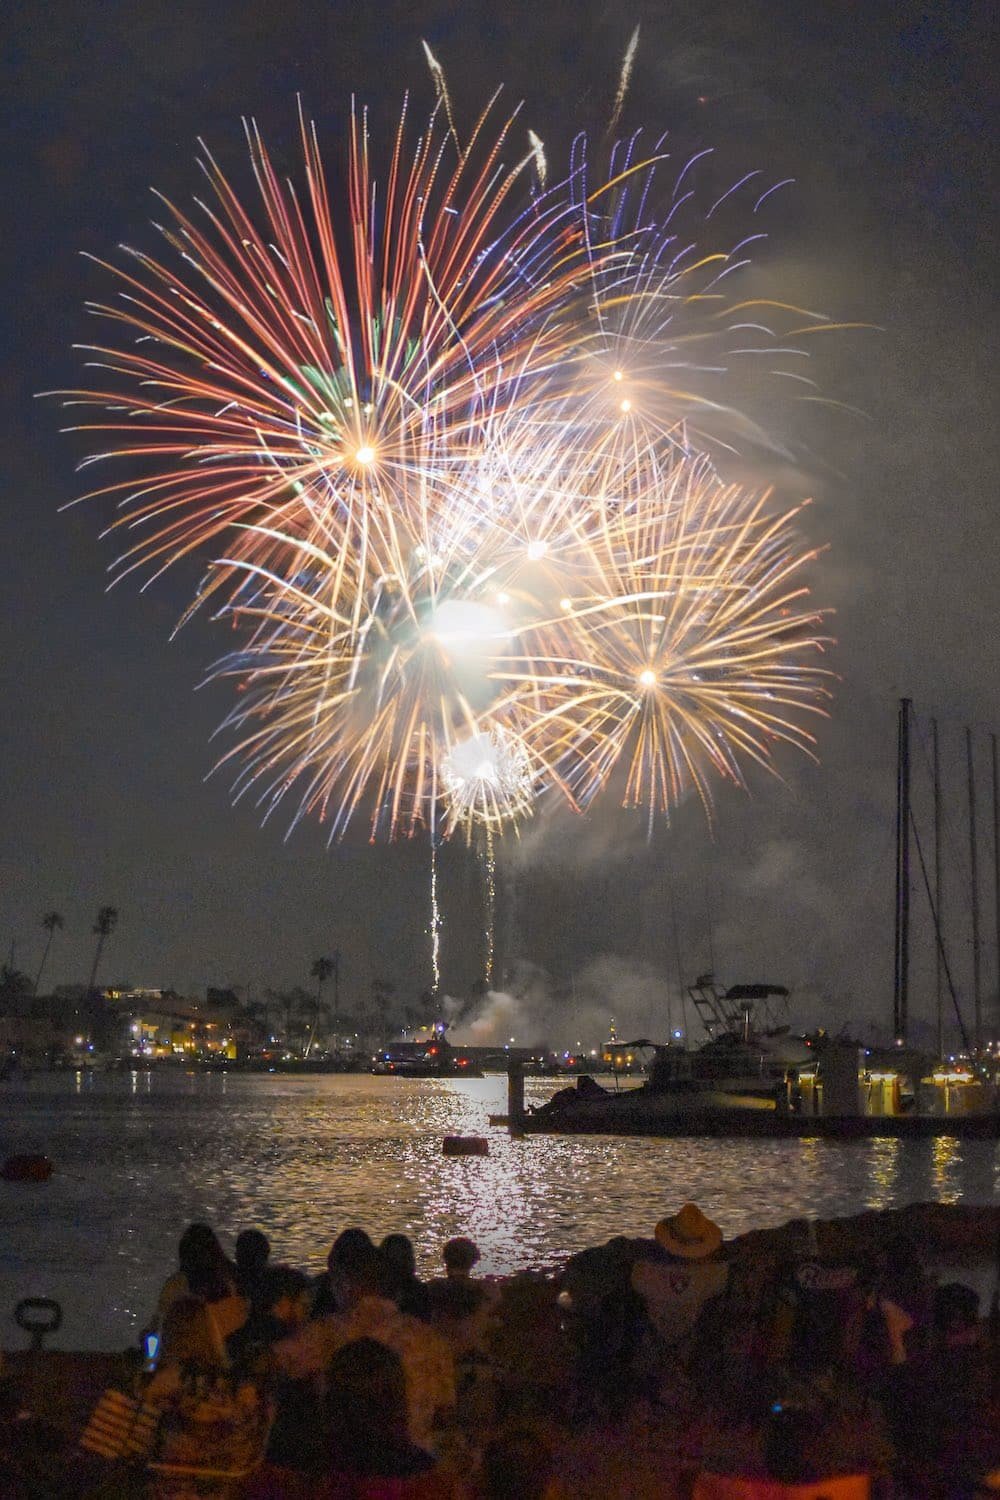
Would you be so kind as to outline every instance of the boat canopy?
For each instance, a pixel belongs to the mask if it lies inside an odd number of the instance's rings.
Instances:
[[[758,984],[736,985],[729,988],[725,993],[726,1000],[739,1001],[751,1001],[764,1000],[771,996],[788,997],[789,991],[785,986],[771,984],[759,983]]]

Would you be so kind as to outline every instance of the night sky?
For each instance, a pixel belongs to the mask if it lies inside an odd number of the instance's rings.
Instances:
[[[110,255],[121,240],[156,250],[151,185],[184,204],[198,188],[195,138],[202,135],[239,184],[246,183],[240,116],[254,113],[283,167],[295,172],[295,95],[301,92],[332,162],[352,91],[373,103],[376,126],[393,118],[408,84],[427,109],[434,99],[419,40],[425,36],[446,70],[460,116],[468,119],[501,81],[557,162],[573,127],[602,128],[632,25],[643,29],[625,124],[671,131],[677,153],[714,145],[718,171],[732,180],[752,167],[797,179],[772,218],[755,285],[837,317],[880,325],[826,343],[813,373],[851,411],[774,405],[768,417],[795,457],[774,474],[783,496],[813,495],[809,534],[832,545],[813,575],[816,601],[834,606],[838,684],[831,722],[820,728],[821,765],[785,758],[786,786],[755,773],[750,797],[721,786],[714,837],[694,803],[647,844],[644,818],[612,807],[537,824],[501,857],[504,958],[538,965],[559,996],[574,980],[596,1009],[657,1025],[663,977],[676,978],[672,900],[685,978],[713,964],[728,982],[772,978],[796,990],[795,1018],[866,1026],[891,1019],[895,714],[901,693],[941,719],[948,784],[949,955],[968,1010],[970,961],[962,725],[978,727],[986,988],[996,993],[988,729],[1000,729],[996,392],[989,354],[995,326],[995,141],[990,121],[990,5],[742,0],[740,4],[446,6],[159,0],[35,0],[5,5],[0,29],[6,267],[0,321],[4,594],[0,938],[30,974],[41,956],[43,911],[63,912],[48,982],[86,980],[99,904],[121,910],[100,978],[176,988],[307,983],[310,960],[339,946],[348,1006],[379,972],[408,994],[427,985],[427,848],[421,842],[371,849],[360,834],[330,851],[319,826],[259,825],[252,805],[231,806],[208,739],[227,708],[227,690],[194,690],[224,643],[200,621],[168,640],[191,581],[178,572],[140,596],[131,584],[103,592],[115,544],[97,536],[109,517],[97,505],[58,512],[80,489],[81,439],[59,434],[65,414],[35,393],[80,384],[82,356],[70,347],[95,335],[82,304],[109,291],[109,278],[77,252]],[[477,972],[480,910],[474,861],[457,845],[442,856],[445,988],[464,992]],[[921,910],[917,923],[913,1009],[930,1015],[929,938]]]

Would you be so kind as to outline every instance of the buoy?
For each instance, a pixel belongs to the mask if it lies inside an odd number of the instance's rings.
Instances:
[[[486,1138],[478,1136],[447,1136],[443,1138],[442,1149],[443,1154],[451,1156],[468,1155],[484,1156],[489,1154],[489,1143]]]
[[[48,1157],[38,1154],[16,1154],[6,1158],[0,1171],[0,1177],[6,1181],[37,1182],[47,1181],[51,1177],[53,1170],[53,1163]]]

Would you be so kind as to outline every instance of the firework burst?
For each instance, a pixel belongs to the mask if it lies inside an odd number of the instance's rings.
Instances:
[[[815,743],[807,727],[809,714],[822,713],[830,675],[816,659],[828,642],[821,632],[823,613],[811,607],[800,575],[817,554],[798,545],[794,524],[797,511],[773,512],[768,495],[721,484],[709,473],[685,462],[663,477],[641,506],[602,507],[592,518],[588,571],[554,617],[522,632],[520,658],[497,669],[510,689],[497,715],[517,728],[526,745],[576,803],[585,806],[618,775],[623,803],[666,814],[693,788],[711,815],[711,773],[745,786],[744,766],[751,761],[773,772],[775,748],[783,742],[811,754]]]
[[[115,301],[93,306],[124,337],[89,349],[101,388],[70,395],[85,411],[80,427],[109,446],[88,460],[127,468],[86,497],[114,501],[130,542],[115,572],[154,575],[192,553],[207,556],[208,570],[188,613],[204,605],[239,631],[240,644],[214,671],[239,687],[223,764],[238,764],[234,794],[323,819],[336,839],[362,808],[374,838],[429,828],[432,841],[479,822],[491,837],[551,793],[578,808],[620,781],[623,802],[665,814],[693,787],[710,808],[713,775],[741,782],[750,762],[772,768],[779,743],[811,750],[806,716],[822,710],[826,678],[814,659],[824,640],[799,578],[812,553],[796,541],[794,513],[719,479],[704,451],[726,445],[730,413],[701,377],[723,377],[737,355],[790,352],[757,304],[728,302],[726,287],[756,233],[702,253],[682,230],[691,164],[662,193],[663,141],[644,158],[636,135],[614,150],[602,177],[578,141],[566,180],[551,186],[540,139],[513,147],[516,112],[501,119],[495,101],[460,145],[441,67],[431,58],[439,106],[417,134],[403,112],[382,189],[375,185],[365,112],[352,111],[345,203],[332,203],[314,128],[301,117],[305,193],[281,181],[254,124],[246,132],[260,206],[251,213],[207,151],[201,164],[210,192],[194,218],[165,203],[165,259],[132,249]]]
[[[442,778],[452,823],[483,823],[493,828],[522,818],[531,812],[534,778],[529,755],[524,743],[496,725],[456,744],[443,763]]]

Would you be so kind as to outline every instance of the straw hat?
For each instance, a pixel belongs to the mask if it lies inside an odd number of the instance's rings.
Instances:
[[[674,1215],[663,1219],[656,1224],[654,1232],[657,1242],[673,1256],[685,1259],[701,1259],[709,1256],[718,1250],[722,1243],[723,1237],[721,1229],[702,1212],[694,1203],[688,1202]]]

